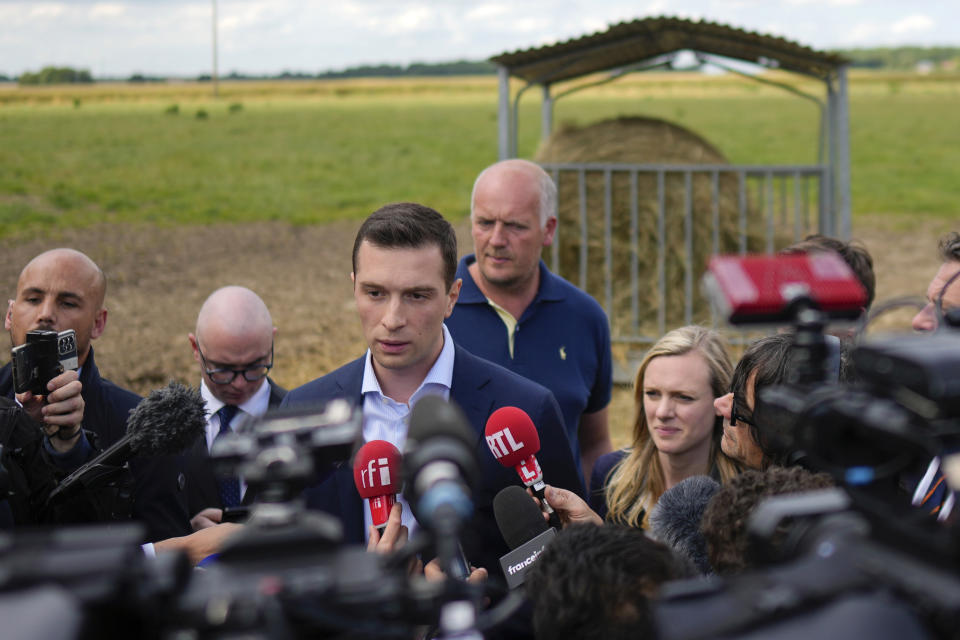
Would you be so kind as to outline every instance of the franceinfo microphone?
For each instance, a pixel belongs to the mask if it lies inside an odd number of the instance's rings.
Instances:
[[[485,434],[488,447],[496,459],[505,467],[514,467],[525,487],[530,487],[541,503],[544,512],[551,514],[551,524],[556,527],[560,526],[558,521],[544,495],[545,485],[542,472],[535,455],[540,450],[540,442],[537,430],[528,414],[517,407],[507,406],[496,410],[489,416],[485,428]]]
[[[126,435],[61,481],[48,497],[48,504],[54,505],[62,502],[83,491],[103,487],[115,480],[130,459],[138,457],[175,454],[184,450],[196,439],[204,435],[206,427],[206,416],[205,403],[197,389],[191,389],[179,383],[171,382],[167,386],[153,391],[132,410],[127,421]]]
[[[539,509],[525,490],[518,486],[512,485],[501,490],[495,497],[493,503],[495,518],[500,532],[511,551],[500,558],[500,563],[509,588],[513,589],[521,585],[546,546],[556,536],[556,530],[545,522]]]
[[[396,502],[396,494],[400,492],[402,486],[401,471],[402,457],[396,446],[384,440],[372,440],[361,447],[355,457],[353,471],[356,488],[361,497],[368,500],[369,508],[373,524],[381,534],[386,527],[391,509]]]

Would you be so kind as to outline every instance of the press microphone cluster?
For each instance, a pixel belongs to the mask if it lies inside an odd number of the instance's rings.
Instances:
[[[539,500],[543,510],[551,515],[550,524],[558,529],[560,524],[544,495],[546,485],[544,480],[542,471],[535,455],[540,449],[540,440],[537,430],[528,414],[517,407],[507,406],[496,410],[489,416],[485,428],[486,440],[492,454],[505,467],[514,467],[525,487],[530,487]]]
[[[197,438],[204,434],[206,426],[205,403],[197,389],[191,389],[177,382],[170,382],[167,386],[153,391],[137,405],[128,418],[125,436],[69,475],[52,491],[48,499],[48,504],[57,505],[84,491],[99,488],[113,481],[129,460],[140,457],[175,454],[184,450]]]
[[[367,500],[373,524],[383,533],[392,508],[401,490],[418,523],[434,533],[438,537],[437,549],[448,575],[465,580],[471,570],[456,537],[460,529],[473,513],[472,487],[475,483],[479,472],[474,457],[471,432],[462,413],[454,406],[438,396],[427,396],[415,403],[410,416],[410,425],[404,455],[392,444],[383,440],[373,440],[366,443],[356,452],[353,465],[354,482],[360,497]]]

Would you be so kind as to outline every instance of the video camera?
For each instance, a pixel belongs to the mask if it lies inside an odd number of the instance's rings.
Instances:
[[[51,379],[67,370],[75,370],[79,367],[75,330],[69,329],[58,333],[51,330],[32,330],[27,332],[24,344],[11,348],[12,374],[15,393],[23,393],[28,391],[36,395],[46,395],[47,385]]]
[[[779,640],[814,636],[844,638],[960,638],[960,530],[953,521],[938,522],[925,511],[911,506],[898,485],[906,473],[918,471],[939,455],[948,485],[956,490],[958,477],[951,477],[960,443],[960,330],[948,326],[933,335],[905,335],[855,340],[850,354],[856,381],[842,384],[827,381],[825,326],[832,320],[856,318],[862,305],[856,280],[837,256],[818,255],[782,257],[756,256],[714,258],[704,288],[733,324],[792,324],[791,366],[783,384],[759,390],[753,415],[765,451],[815,470],[829,472],[843,488],[767,499],[753,513],[748,528],[754,570],[732,578],[670,584],[663,592],[656,611],[660,640],[694,640],[702,638],[761,638]]]

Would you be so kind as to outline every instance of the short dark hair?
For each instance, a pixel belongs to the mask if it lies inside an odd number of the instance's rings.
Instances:
[[[867,296],[865,308],[869,309],[875,297],[876,282],[872,257],[866,248],[856,241],[847,242],[831,237],[818,234],[808,235],[803,241],[796,243],[782,250],[780,254],[814,253],[831,251],[837,253],[851,269],[866,291]],[[960,252],[958,252],[958,259],[960,259]]]
[[[533,622],[536,639],[567,638],[577,640],[599,639],[654,638],[655,633],[650,604],[662,583],[687,576],[687,572],[666,546],[649,538],[641,529],[611,524],[600,526],[581,524],[564,528],[541,554],[524,585],[533,606]]]
[[[382,248],[420,248],[425,246],[434,245],[440,249],[444,264],[444,281],[448,291],[454,282],[457,264],[457,244],[456,235],[451,225],[441,214],[429,207],[417,203],[401,202],[386,205],[373,212],[362,224],[356,236],[352,256],[353,272],[357,273],[357,263],[360,246],[365,241]]]
[[[940,238],[938,245],[940,256],[944,262],[956,261],[960,262],[960,232],[953,231],[946,234]]]
[[[747,382],[751,375],[755,375],[754,384],[755,397],[754,406],[757,407],[760,390],[766,387],[783,384],[788,381],[788,376],[796,367],[793,357],[793,334],[774,334],[757,340],[750,344],[735,367],[731,381],[731,390],[738,398],[745,399]],[[774,453],[756,424],[751,424],[749,428],[753,439],[763,451],[767,464],[774,457]]]
[[[751,515],[761,500],[767,497],[830,488],[834,486],[832,478],[826,473],[814,473],[800,467],[783,468],[774,466],[763,471],[747,470],[724,485],[711,499],[704,513],[700,528],[705,540],[711,565],[718,575],[732,575],[749,568],[751,564],[748,545],[747,524]],[[772,542],[776,547],[786,535],[786,528],[778,529]]]

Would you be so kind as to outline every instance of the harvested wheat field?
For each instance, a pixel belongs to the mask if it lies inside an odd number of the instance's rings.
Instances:
[[[364,344],[354,310],[349,276],[351,247],[358,222],[346,222],[315,226],[294,226],[284,223],[235,224],[215,226],[162,227],[129,225],[95,227],[28,241],[3,240],[0,244],[0,280],[12,298],[20,268],[33,256],[49,248],[68,246],[83,250],[102,266],[108,277],[107,307],[109,312],[106,332],[95,344],[98,364],[105,376],[143,394],[172,378],[196,384],[197,375],[186,336],[192,330],[201,301],[214,289],[225,284],[241,284],[258,292],[270,307],[277,328],[274,377],[282,386],[295,387],[334,368],[363,353]],[[944,219],[880,215],[857,217],[853,233],[874,255],[878,279],[878,301],[898,295],[923,293],[938,264],[935,247],[938,236],[952,227]],[[616,445],[627,443],[632,400],[630,391],[622,388],[615,393],[612,423]],[[458,225],[462,253],[470,250],[469,230],[465,221]]]

